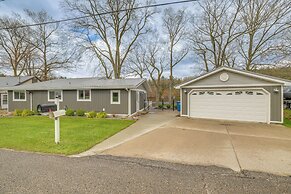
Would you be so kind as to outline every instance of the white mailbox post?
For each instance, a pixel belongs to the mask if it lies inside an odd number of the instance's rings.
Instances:
[[[64,116],[66,112],[65,110],[59,110],[60,105],[59,104],[59,98],[57,95],[55,99],[55,103],[57,106],[57,111],[55,111],[53,112],[55,123],[55,143],[58,144],[60,143],[60,116]]]

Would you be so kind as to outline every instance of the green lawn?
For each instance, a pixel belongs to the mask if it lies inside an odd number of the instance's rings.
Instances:
[[[58,146],[54,142],[54,120],[48,118],[43,116],[33,116],[31,117],[22,117],[0,118],[0,148],[6,148],[18,150],[22,150],[69,155],[79,153],[87,150],[97,144],[132,124],[135,121],[129,120],[98,119],[92,119],[77,117],[61,117],[61,142]]]
[[[284,110],[284,125],[288,127],[291,127],[291,110]]]

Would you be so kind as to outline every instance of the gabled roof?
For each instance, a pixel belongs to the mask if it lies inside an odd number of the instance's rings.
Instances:
[[[90,78],[71,78],[69,79],[58,79],[41,82],[31,84],[21,85],[13,87],[8,88],[8,90],[31,90],[29,91],[36,90],[62,90],[89,89],[127,89],[125,88],[132,89],[137,88],[137,87],[142,84],[147,80],[145,79],[138,78],[124,79],[110,79],[104,80],[106,79]]]
[[[195,82],[202,79],[212,75],[214,74],[225,70],[228,71],[251,77],[256,78],[263,80],[272,82],[285,85],[286,86],[291,86],[291,80],[288,80],[275,77],[261,74],[248,71],[244,70],[240,70],[232,68],[226,67],[219,67],[221,68],[217,68],[217,69],[202,75],[187,82],[181,84],[175,87],[176,89],[180,89],[182,87]]]
[[[10,87],[22,84],[23,83],[29,81],[29,80],[34,78],[34,76],[22,76],[14,77],[10,76],[12,77],[0,77],[0,88],[9,87]]]

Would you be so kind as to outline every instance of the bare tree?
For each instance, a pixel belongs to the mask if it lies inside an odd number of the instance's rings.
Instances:
[[[164,10],[163,19],[163,25],[167,35],[168,48],[169,52],[169,62],[170,76],[169,97],[169,101],[173,100],[172,99],[173,81],[173,71],[174,67],[182,61],[188,53],[188,49],[183,41],[186,37],[187,29],[187,25],[189,17],[187,15],[186,11],[183,9],[175,11],[173,8],[168,8]]]
[[[25,40],[29,37],[30,33],[30,28],[16,28],[17,26],[25,24],[25,21],[18,15],[14,13],[14,17],[4,17],[0,18],[0,26],[2,29],[0,32],[0,57],[2,65],[6,68],[11,69],[14,76],[18,76],[22,74],[25,69],[25,59],[28,60],[28,53],[32,50],[30,45]]]
[[[140,10],[134,10],[134,8],[138,6],[138,2],[135,0],[86,0],[82,1],[74,0],[64,0],[64,8],[70,13],[80,16],[89,16],[75,22],[75,27],[83,30],[79,31],[84,34],[85,31],[86,40],[84,39],[89,47],[96,53],[96,58],[100,59],[102,67],[105,68],[109,66],[102,64],[109,63],[112,67],[114,75],[114,78],[120,78],[124,67],[129,54],[133,49],[138,39],[149,31],[147,24],[150,18],[155,13],[148,8]]]
[[[32,45],[30,45],[25,55],[24,62],[24,68],[25,66],[23,73],[25,75],[32,76],[41,77],[41,73],[40,64],[38,62],[38,54],[35,47]],[[32,40],[28,41],[26,39],[26,43],[27,41],[29,45]],[[30,36],[29,38],[31,38]]]
[[[263,57],[270,56],[272,52],[281,50],[289,46],[285,47],[285,43],[279,40],[291,29],[291,4],[290,0],[245,0],[246,6],[244,6],[241,12],[242,20],[244,26],[247,30],[245,34],[240,41],[240,53],[243,58],[245,62],[245,69],[252,70],[256,68],[259,63],[260,65]]]
[[[32,32],[33,39],[28,39],[29,43],[35,47],[37,51],[39,65],[35,71],[40,71],[40,79],[44,80],[48,80],[52,76],[53,72],[66,69],[67,70],[73,67],[72,64],[78,55],[73,48],[73,41],[70,41],[70,44],[65,45],[68,40],[64,40],[64,35],[62,38],[58,23],[54,24],[40,24],[33,28],[33,34]],[[47,11],[34,12],[29,10],[25,10],[26,13],[31,19],[34,23],[42,23],[50,21],[54,21],[52,17],[48,15]]]
[[[200,3],[199,4],[202,13],[198,17],[193,18],[192,23],[193,29],[191,34],[189,38],[192,43],[195,52],[203,61],[205,66],[205,70],[209,71],[213,68],[217,68],[221,66],[229,66],[234,67],[236,60],[236,51],[234,43],[237,39],[243,35],[245,31],[241,26],[239,14],[242,10],[244,6],[242,0],[206,0]]]
[[[127,70],[129,75],[137,76],[141,78],[142,78],[147,75],[147,65],[145,64],[146,52],[147,52],[146,50],[142,45],[146,43],[141,43],[136,46],[134,50],[130,53],[129,58],[129,62]]]
[[[159,43],[158,39],[155,39],[155,40],[148,43],[146,47],[146,52],[143,60],[150,78],[155,87],[156,93],[156,101],[160,101],[162,93],[161,89],[162,85],[162,80],[164,72],[168,69],[169,65],[165,61],[165,57],[163,56],[163,52],[162,48]]]

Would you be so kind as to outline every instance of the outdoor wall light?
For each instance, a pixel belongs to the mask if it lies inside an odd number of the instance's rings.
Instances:
[[[185,95],[187,92],[187,90],[184,90]]]
[[[279,93],[279,89],[277,88],[275,88],[274,91],[274,93]]]

